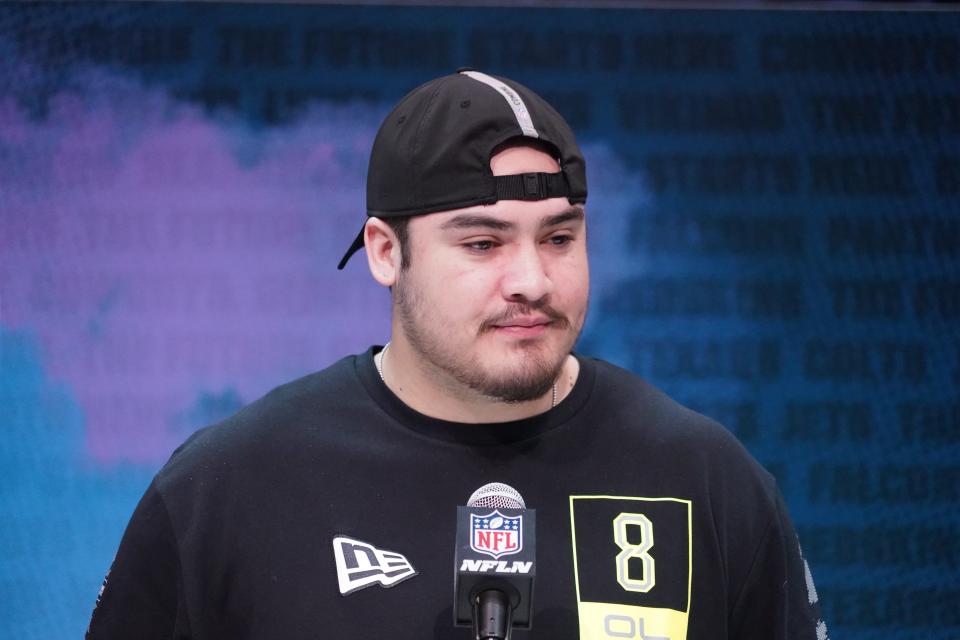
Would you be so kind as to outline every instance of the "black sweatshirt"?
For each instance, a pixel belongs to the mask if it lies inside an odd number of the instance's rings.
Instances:
[[[470,629],[452,626],[455,511],[477,487],[496,480],[514,486],[537,513],[537,557],[533,630],[514,632],[514,640],[582,638],[825,640],[815,590],[775,481],[722,426],[681,406],[630,373],[602,361],[580,357],[580,377],[568,397],[547,413],[514,422],[479,425],[452,423],[424,416],[403,404],[381,381],[373,364],[374,349],[276,389],[223,422],[199,431],[177,450],[152,483],[132,516],[92,617],[88,638],[269,639],[324,638],[469,639]],[[388,589],[377,583],[341,596],[332,541],[341,535],[405,559],[413,569]]]

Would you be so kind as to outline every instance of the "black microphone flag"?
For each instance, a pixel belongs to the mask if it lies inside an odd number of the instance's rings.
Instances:
[[[535,510],[500,506],[460,506],[457,511],[457,530],[455,560],[455,590],[454,621],[457,626],[474,626],[476,637],[499,637],[493,634],[483,635],[477,627],[489,621],[478,620],[480,607],[486,603],[491,592],[501,592],[509,602],[506,625],[509,638],[509,627],[527,629],[531,628],[533,587],[536,573]],[[522,498],[513,504],[523,507]]]

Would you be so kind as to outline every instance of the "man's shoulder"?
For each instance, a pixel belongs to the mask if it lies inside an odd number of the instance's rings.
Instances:
[[[589,358],[595,370],[596,392],[604,410],[626,419],[631,424],[642,424],[649,428],[662,429],[677,435],[695,435],[725,439],[732,436],[728,430],[714,420],[685,406],[654,385],[632,372],[604,360]]]
[[[275,388],[222,421],[199,429],[174,451],[167,463],[157,476],[160,487],[182,475],[190,475],[212,468],[228,468],[243,465],[248,459],[276,457],[283,449],[299,446],[304,440],[321,431],[318,426],[336,421],[339,414],[350,407],[364,403],[366,397],[356,375],[356,361],[360,356],[353,355],[345,357],[326,368],[286,383]]]
[[[668,460],[682,460],[707,472],[746,474],[760,480],[762,484],[769,485],[773,480],[730,430],[717,421],[682,404],[654,385],[633,373],[614,364],[591,357],[590,362],[595,368],[596,384],[594,410],[604,413],[604,423],[611,424],[618,436],[641,447],[662,451]]]

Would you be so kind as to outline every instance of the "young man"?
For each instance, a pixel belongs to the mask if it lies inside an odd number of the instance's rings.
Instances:
[[[532,630],[516,632],[516,638],[826,639],[815,590],[775,482],[721,426],[674,403],[645,382],[607,363],[570,353],[584,322],[588,297],[585,164],[568,125],[543,99],[515,82],[467,70],[425,84],[405,97],[384,122],[374,144],[368,177],[367,223],[341,264],[363,245],[374,280],[393,289],[392,340],[270,393],[224,422],[196,433],[157,475],[132,518],[92,619],[89,638],[469,638],[470,630],[453,626],[454,510],[479,486],[499,480],[516,488],[537,512],[537,568]]]

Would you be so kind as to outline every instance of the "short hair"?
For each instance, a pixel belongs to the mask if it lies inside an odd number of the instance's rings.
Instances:
[[[392,230],[397,238],[401,253],[401,271],[409,269],[411,259],[411,254],[409,244],[409,217],[403,217],[385,218],[384,221]]]

